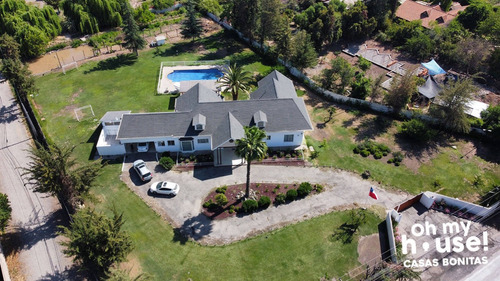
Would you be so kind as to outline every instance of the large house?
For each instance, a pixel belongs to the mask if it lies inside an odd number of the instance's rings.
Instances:
[[[198,84],[193,87],[176,99],[175,112],[143,113],[131,113],[127,111],[107,112],[101,120],[103,127],[97,146],[100,155],[120,155],[136,151],[135,147],[140,143],[149,143],[150,150],[158,152],[168,152],[187,154],[213,152],[215,165],[229,165],[240,164],[242,160],[235,155],[236,140],[244,137],[244,126],[257,126],[265,131],[267,135],[265,141],[270,148],[281,149],[293,149],[298,147],[302,144],[305,130],[312,130],[312,125],[302,98],[297,97],[293,82],[278,71],[274,71],[258,82],[258,89],[251,93],[249,100],[233,101],[223,101],[219,95],[202,84]]]
[[[417,1],[406,0],[399,6],[396,12],[396,17],[409,21],[418,20],[422,20],[422,26],[429,29],[432,28],[431,23],[435,22],[438,25],[442,26],[446,26],[457,16],[459,12],[465,10],[467,6],[462,6],[457,2],[453,2],[451,7],[449,11],[445,11],[438,5],[431,5],[425,2]]]

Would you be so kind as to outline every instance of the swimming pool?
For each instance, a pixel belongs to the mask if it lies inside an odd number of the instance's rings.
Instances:
[[[166,77],[173,82],[189,81],[194,80],[216,80],[221,77],[223,73],[217,69],[213,68],[209,69],[201,69],[179,70],[175,70],[171,73]]]

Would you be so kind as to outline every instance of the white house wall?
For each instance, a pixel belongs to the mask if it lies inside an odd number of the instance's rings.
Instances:
[[[294,132],[266,132],[266,135],[271,137],[270,140],[265,140],[266,143],[268,147],[272,148],[273,147],[297,147],[301,145],[303,141],[304,136],[303,132],[292,131]],[[285,142],[284,139],[285,135],[294,135],[293,140],[292,142]]]

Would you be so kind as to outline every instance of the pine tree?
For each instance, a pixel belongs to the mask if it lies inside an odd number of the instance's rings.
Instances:
[[[138,25],[135,21],[132,9],[127,1],[122,4],[123,16],[124,20],[123,31],[125,35],[124,40],[125,41],[124,46],[125,48],[133,51],[136,56],[138,56],[138,49],[142,49],[146,46],[147,42],[141,37]]]
[[[197,15],[197,10],[196,12],[195,7],[196,3],[192,0],[190,0],[186,3],[187,19],[182,23],[181,32],[183,38],[190,38],[194,41],[195,39],[200,37],[203,31],[202,25],[200,20]]]
[[[122,227],[124,223],[123,214],[118,214],[114,209],[112,219],[89,208],[84,208],[73,215],[73,220],[69,227],[61,227],[62,231],[61,234],[69,239],[69,241],[61,242],[62,245],[67,247],[64,251],[65,254],[74,258],[74,260],[80,262],[84,268],[94,273],[99,277],[103,277],[108,273],[112,265],[123,261],[133,248],[131,240],[128,234],[122,231]]]
[[[299,69],[302,69],[313,66],[317,63],[317,54],[314,49],[314,47],[309,34],[308,35],[306,31],[302,30],[295,35],[292,41],[294,46],[293,53],[291,60],[293,65]]]

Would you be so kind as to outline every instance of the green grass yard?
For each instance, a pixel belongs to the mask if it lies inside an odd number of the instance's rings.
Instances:
[[[500,185],[500,168],[498,164],[488,162],[480,157],[463,158],[459,149],[467,143],[463,140],[455,140],[452,144],[458,146],[458,150],[451,148],[452,143],[447,146],[440,146],[437,153],[433,154],[432,158],[421,164],[416,172],[402,165],[398,167],[387,163],[383,159],[377,160],[370,156],[366,158],[352,152],[358,142],[362,142],[362,138],[366,135],[388,145],[394,150],[396,146],[396,126],[401,122],[395,121],[386,123],[377,120],[375,116],[355,111],[343,111],[338,117],[334,117],[332,122],[327,123],[325,129],[331,132],[332,137],[326,140],[320,141],[308,136],[306,137],[308,145],[312,145],[319,155],[315,161],[318,165],[335,167],[360,173],[369,170],[373,179],[387,186],[404,190],[416,194],[426,190],[435,191],[449,196],[475,200],[482,194],[491,189],[493,185]],[[311,118],[316,122],[321,122],[328,115],[325,109],[317,107],[313,109]],[[484,184],[473,186],[476,176],[480,177]],[[442,184],[435,187],[436,180]],[[401,150],[405,154],[410,152]]]

